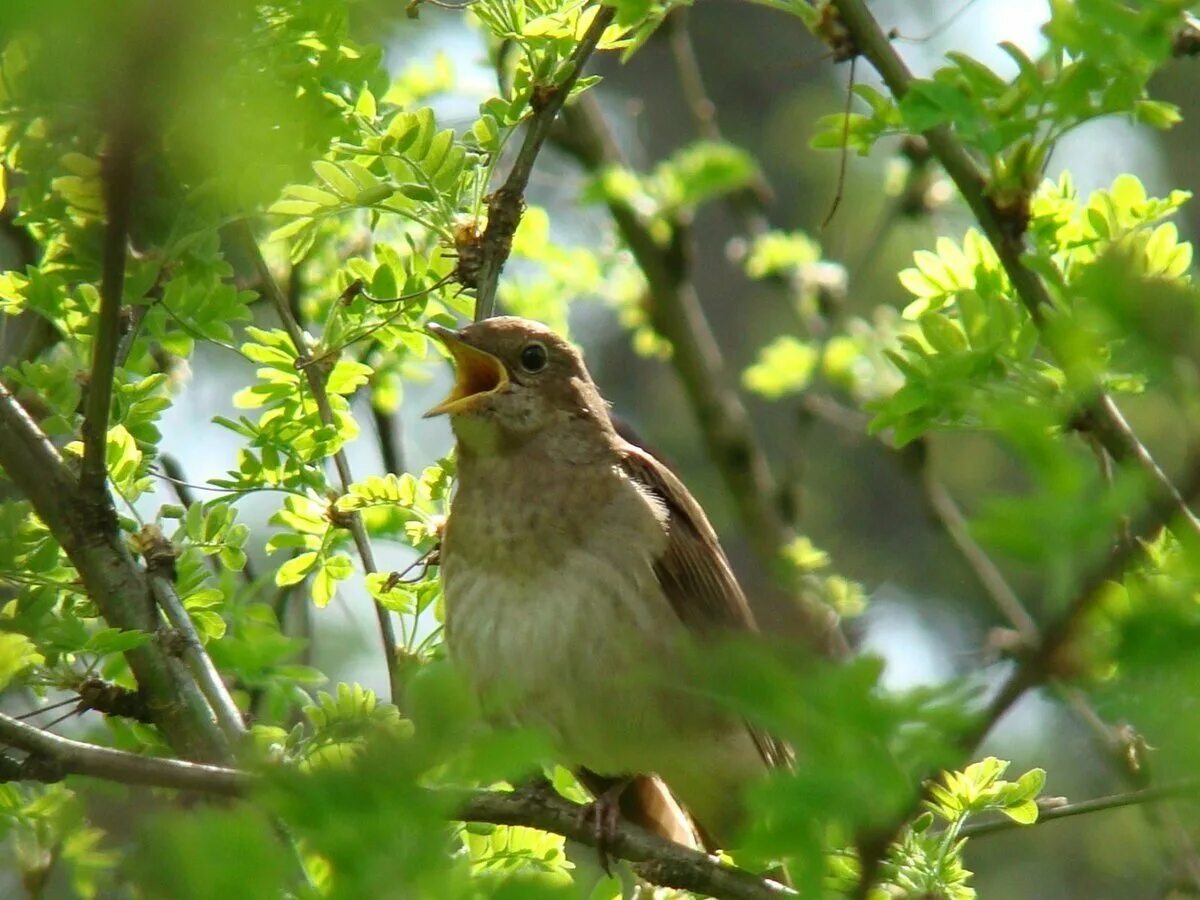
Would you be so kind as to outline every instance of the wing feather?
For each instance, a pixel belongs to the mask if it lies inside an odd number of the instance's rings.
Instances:
[[[720,545],[715,532],[702,509],[679,479],[658,460],[634,445],[623,442],[618,449],[624,471],[643,491],[660,504],[666,512],[667,546],[655,563],[655,573],[672,608],[688,628],[701,635],[722,632],[757,632],[758,628],[745,596]],[[792,755],[787,745],[747,723],[747,727],[766,764],[772,766],[789,766]]]

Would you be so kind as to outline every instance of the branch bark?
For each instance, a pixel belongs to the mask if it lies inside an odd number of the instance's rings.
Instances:
[[[102,273],[99,308],[96,319],[92,362],[82,432],[84,451],[79,480],[83,495],[99,509],[110,509],[111,503],[107,488],[106,442],[117,356],[120,342],[121,314],[129,226],[132,209],[134,170],[132,127],[127,124],[115,129],[111,139],[111,150],[103,162],[102,181],[107,219],[102,254]]]
[[[587,60],[593,52],[615,15],[615,6],[599,6],[594,18],[569,60],[570,71],[560,84],[552,86],[530,119],[521,148],[504,184],[493,193],[488,203],[488,222],[482,241],[482,260],[475,284],[476,292],[475,320],[491,317],[495,311],[496,292],[500,273],[511,251],[512,239],[523,213],[525,191],[536,159],[554,124],[555,119],[578,79]]]
[[[237,745],[246,732],[244,720],[220,674],[204,647],[187,611],[184,607],[171,580],[153,571],[148,574],[151,591],[172,627],[177,631],[184,641],[182,655],[215,715],[218,723],[232,745]]]

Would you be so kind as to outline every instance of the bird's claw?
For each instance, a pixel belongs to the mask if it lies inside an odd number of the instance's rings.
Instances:
[[[584,807],[581,813],[582,824],[590,828],[597,851],[599,864],[606,875],[612,876],[610,860],[608,851],[614,840],[620,815],[620,791],[606,791]]]

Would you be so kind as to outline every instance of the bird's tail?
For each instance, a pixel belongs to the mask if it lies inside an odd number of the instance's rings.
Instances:
[[[619,803],[622,818],[667,839],[693,849],[702,850],[709,849],[692,819],[658,776],[640,775],[632,778],[621,793]],[[586,770],[578,772],[582,784],[595,796],[600,796],[618,781]]]

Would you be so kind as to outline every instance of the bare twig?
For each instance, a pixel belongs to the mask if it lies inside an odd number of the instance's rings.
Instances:
[[[292,313],[287,299],[276,281],[246,220],[241,220],[231,226],[232,234],[254,266],[259,279],[259,287],[272,304],[291,339],[298,355],[298,362],[302,362],[309,354],[309,344],[305,334]],[[385,657],[389,681],[389,693],[394,703],[397,699],[398,684],[397,677],[396,638],[390,612],[377,601],[373,601]],[[370,575],[378,571],[371,545],[360,516],[356,510],[345,514],[344,520],[351,535],[365,572]],[[334,416],[330,405],[323,375],[317,366],[300,365],[317,405],[322,422],[331,427],[334,423]],[[354,481],[344,449],[339,449],[333,457],[342,490],[347,493]]]
[[[926,457],[921,463],[919,476],[928,502],[937,519],[992,602],[1017,632],[1024,647],[1033,647],[1039,642],[1039,630],[1036,622],[993,560],[971,535],[967,519],[946,486],[935,475]],[[926,456],[929,450],[922,448],[922,455]]]
[[[501,270],[511,251],[512,239],[523,213],[524,195],[536,158],[552,128],[556,117],[579,77],[585,64],[616,14],[613,6],[601,6],[596,11],[594,19],[570,57],[568,74],[560,84],[549,86],[530,119],[523,143],[504,184],[493,193],[488,203],[488,224],[483,236],[482,259],[475,285],[476,291],[475,319],[480,320],[494,315],[496,291]]]
[[[689,9],[679,6],[669,16],[666,23],[678,81],[696,133],[707,140],[720,141],[725,140],[718,125],[716,106],[709,96],[691,37],[688,22]],[[770,225],[764,211],[772,197],[771,189],[762,173],[757,170],[752,181],[745,187],[727,194],[727,203],[738,217],[745,232],[751,236],[757,236],[769,230]]]

